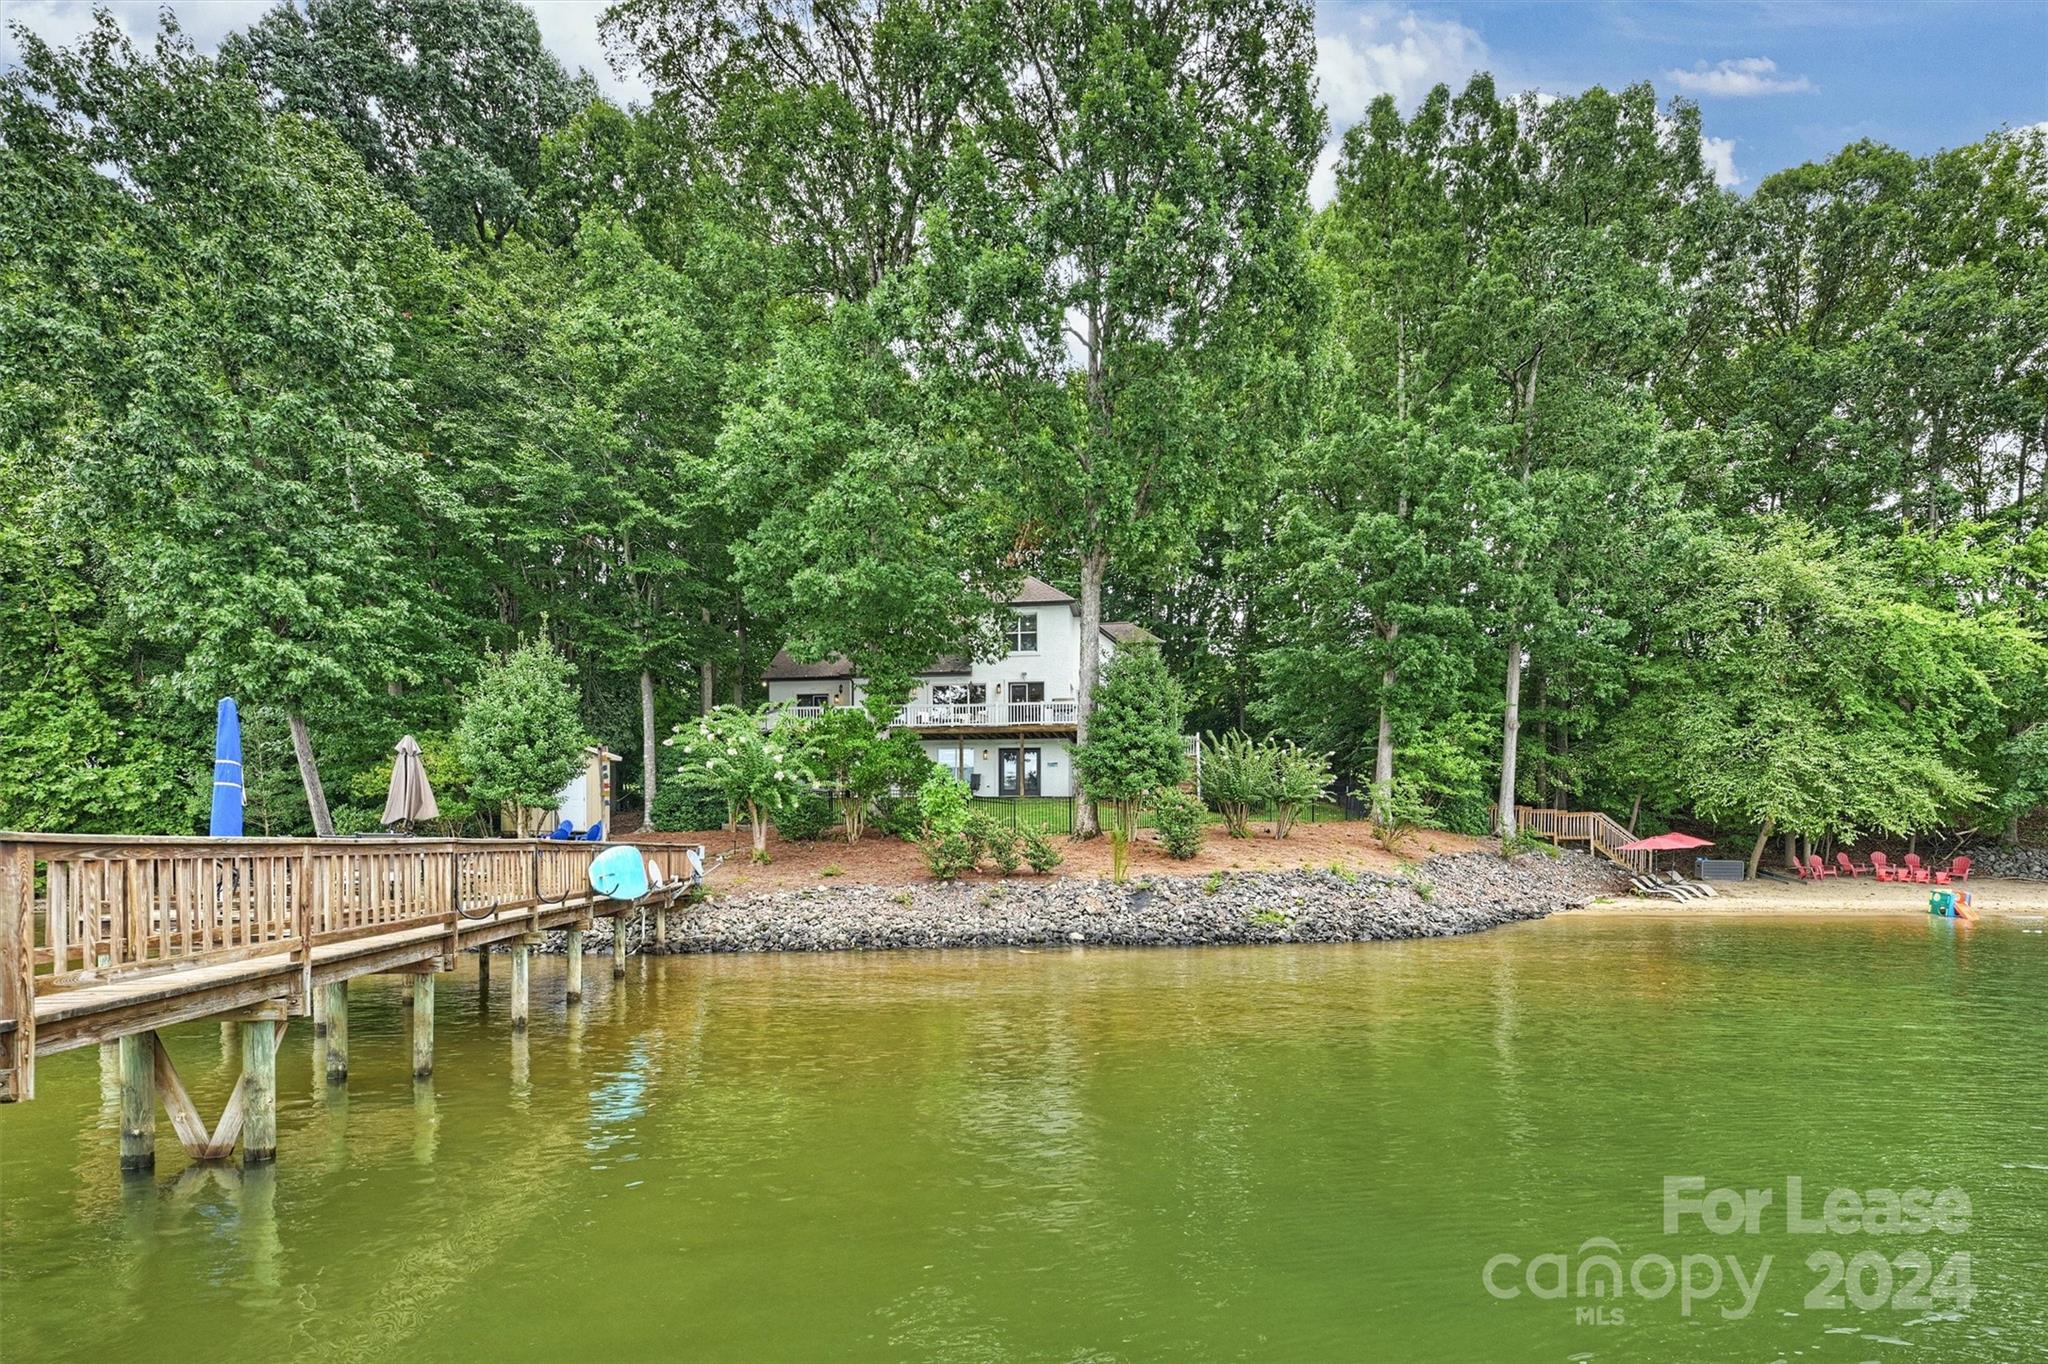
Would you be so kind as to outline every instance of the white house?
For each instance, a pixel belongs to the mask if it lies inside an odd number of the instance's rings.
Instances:
[[[983,662],[960,657],[943,657],[919,674],[915,690],[895,721],[917,732],[927,753],[970,785],[980,796],[1070,796],[1074,791],[1072,757],[1080,664],[1080,607],[1076,599],[1040,579],[1027,577],[1009,605],[1008,650],[999,659]],[[764,674],[770,702],[792,702],[800,715],[865,701],[865,679],[853,675],[849,661],[840,656],[814,664],[800,663],[785,651],[778,653]],[[1105,665],[1119,643],[1158,642],[1147,630],[1124,621],[1103,624],[1102,660]]]

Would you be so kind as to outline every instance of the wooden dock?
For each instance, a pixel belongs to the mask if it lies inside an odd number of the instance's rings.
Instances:
[[[123,1167],[153,1165],[156,1104],[161,1100],[183,1145],[196,1159],[223,1159],[240,1146],[246,1163],[275,1157],[275,1054],[289,1017],[310,1015],[327,1040],[328,1079],[345,1084],[347,1072],[347,981],[361,975],[396,972],[412,978],[414,1074],[432,1071],[432,986],[460,952],[510,945],[512,1028],[527,1026],[529,955],[545,931],[567,929],[569,1001],[581,998],[583,932],[599,917],[614,919],[614,976],[621,976],[629,921],[642,907],[591,895],[588,865],[608,845],[540,840],[169,838],[0,833],[0,1103],[34,1098],[36,1058],[89,1044],[120,1049]],[[242,1022],[243,1075],[218,1122],[202,1122],[156,1033],[164,1027],[207,1018]],[[645,848],[650,860],[684,856],[679,844]]]

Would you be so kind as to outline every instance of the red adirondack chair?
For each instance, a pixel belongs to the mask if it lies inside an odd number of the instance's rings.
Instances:
[[[1933,879],[1932,871],[1922,865],[1921,860],[1916,853],[1905,854],[1902,880],[1918,883],[1930,883]]]
[[[1885,854],[1880,851],[1872,851],[1871,862],[1876,879],[1881,882],[1888,882],[1903,879],[1899,871],[1891,866]]]
[[[1937,884],[1949,884],[1953,882],[1968,881],[1973,861],[1967,856],[1960,856],[1952,860],[1950,867],[1934,872],[1934,879]]]
[[[1867,865],[1854,862],[1846,851],[1837,851],[1836,860],[1841,874],[1846,874],[1854,878],[1859,877],[1872,869]]]
[[[1810,879],[1818,880],[1839,875],[1837,871],[1826,866],[1819,854],[1810,854],[1807,860],[1807,864],[1810,874]]]

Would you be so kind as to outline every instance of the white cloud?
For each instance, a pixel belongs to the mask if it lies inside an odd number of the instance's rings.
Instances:
[[[1731,188],[1743,183],[1744,178],[1737,169],[1734,159],[1735,140],[1728,138],[1701,136],[1701,149],[1704,162],[1713,175],[1716,184],[1724,188]]]
[[[1687,93],[1707,96],[1738,97],[1810,92],[1816,89],[1805,76],[1781,76],[1774,61],[1763,56],[1723,60],[1709,67],[1703,60],[1690,69],[1672,69],[1665,72],[1666,79]]]
[[[1308,196],[1313,206],[1322,207],[1334,200],[1337,188],[1336,177],[1342,149],[1342,134],[1332,137],[1321,149],[1314,164],[1308,184]]]
[[[1375,8],[1363,13],[1347,29],[1317,35],[1317,71],[1321,95],[1328,108],[1333,128],[1342,130],[1363,116],[1373,99],[1382,93],[1391,94],[1404,110],[1412,109],[1435,84],[1447,83],[1456,88],[1490,61],[1486,45],[1475,30],[1455,20],[1430,19],[1414,12]]]
[[[614,101],[622,103],[647,102],[652,92],[636,65],[623,76],[613,70],[599,35],[598,23],[611,0],[522,0],[533,11],[545,45],[572,72],[580,66],[595,78],[601,92]]]
[[[1310,202],[1320,206],[1334,199],[1343,132],[1363,117],[1374,99],[1383,94],[1391,95],[1404,112],[1411,112],[1434,85],[1447,84],[1457,90],[1475,73],[1488,67],[1492,57],[1477,30],[1455,20],[1432,18],[1390,6],[1370,6],[1333,31],[1318,33],[1316,66],[1319,94],[1329,113],[1332,136],[1317,158],[1309,183]]]

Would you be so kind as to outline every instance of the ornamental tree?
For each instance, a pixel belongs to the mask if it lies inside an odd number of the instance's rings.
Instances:
[[[1095,717],[1088,739],[1074,750],[1074,762],[1088,796],[1109,803],[1113,810],[1113,860],[1119,871],[1143,806],[1157,791],[1175,786],[1185,778],[1187,766],[1182,737],[1185,706],[1181,689],[1169,674],[1156,648],[1126,645],[1114,655],[1097,690]]]
[[[510,803],[523,808],[546,809],[582,766],[582,753],[589,740],[580,719],[578,697],[568,663],[543,640],[534,639],[488,664],[466,702],[456,733],[457,753],[473,772],[469,794],[484,811]]]
[[[704,782],[719,788],[731,808],[745,813],[752,832],[753,856],[756,861],[767,861],[766,836],[770,817],[810,792],[818,779],[797,730],[784,728],[794,723],[786,705],[768,705],[755,710],[721,705],[690,726],[678,725],[663,744],[678,751],[683,760],[676,773],[679,780]]]
[[[892,788],[915,789],[934,767],[913,734],[908,731],[889,732],[880,728],[865,708],[850,706],[830,708],[803,727],[806,749],[818,776],[832,786],[848,843],[858,842],[863,834],[868,806]]]

